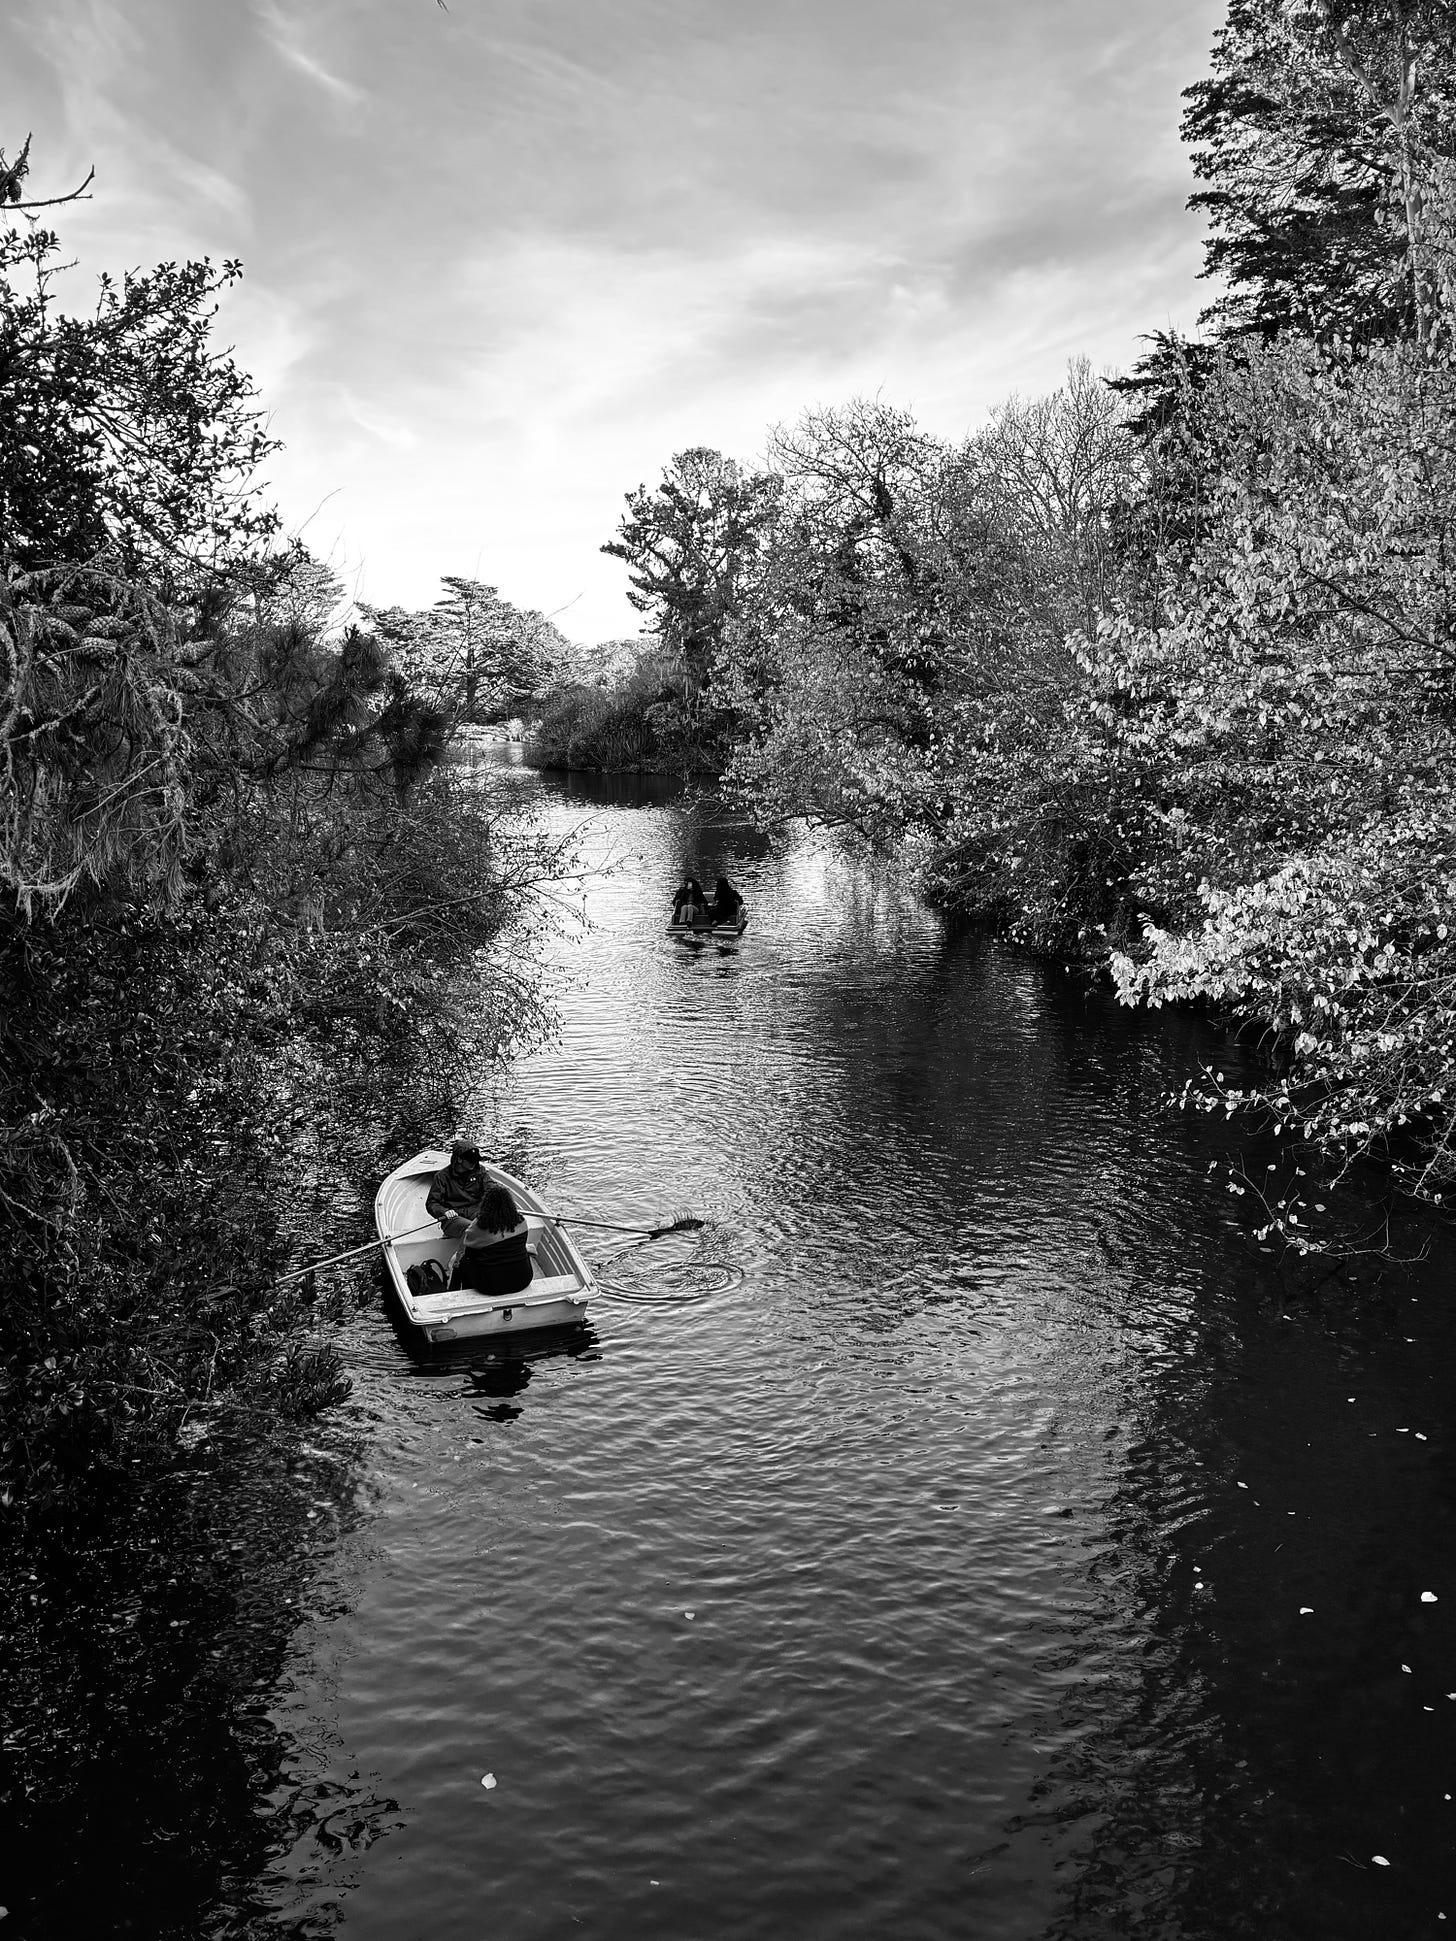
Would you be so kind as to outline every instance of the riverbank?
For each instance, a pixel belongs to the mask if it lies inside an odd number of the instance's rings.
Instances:
[[[256,1714],[306,1604],[321,1536],[356,1515],[358,1428],[336,1339],[375,1282],[330,1271],[283,1280],[286,1272],[369,1239],[372,1190],[388,1159],[453,1126],[479,1074],[540,1039],[550,1015],[528,969],[536,916],[528,884],[560,880],[569,847],[517,834],[474,775],[441,771],[411,805],[409,837],[392,845],[392,884],[366,916],[335,898],[294,912],[237,890],[163,911],[114,904],[84,923],[36,921],[5,932],[5,1219],[11,1265],[0,1323],[0,1628],[6,1655],[3,1789],[21,1868],[0,1894],[23,1934],[109,1932],[108,1906],[140,1908],[147,1933],[191,1935],[224,1878],[255,1873],[267,1830],[239,1828],[235,1803],[265,1786],[273,1741]],[[406,851],[423,844],[430,867],[418,884]],[[175,1773],[164,1812],[155,1792],[161,1772]],[[153,1774],[138,1805],[130,1773]]]

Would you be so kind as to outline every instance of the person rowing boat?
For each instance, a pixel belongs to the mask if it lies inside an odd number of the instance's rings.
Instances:
[[[457,1239],[463,1238],[489,1184],[483,1168],[478,1145],[470,1141],[458,1140],[451,1145],[449,1164],[433,1174],[425,1205],[426,1214],[439,1221],[446,1238]]]

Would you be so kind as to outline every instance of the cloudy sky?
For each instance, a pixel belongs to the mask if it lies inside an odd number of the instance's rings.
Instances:
[[[1193,183],[1177,134],[1181,90],[1202,73],[1224,0],[448,0],[214,0],[6,0],[0,20],[0,146],[34,131],[32,192],[50,193],[96,164],[96,199],[65,215],[62,236],[87,273],[198,254],[244,259],[247,280],[226,302],[220,330],[258,382],[284,449],[268,467],[274,501],[363,598],[428,605],[444,572],[480,576],[585,641],[637,631],[620,563],[601,557],[627,491],[694,443],[753,458],[769,426],[815,404],[878,391],[943,436],[965,433],[1005,394],[1053,389],[1072,354],[1125,368],[1146,331],[1191,323],[1204,303],[1199,226],[1182,207]]]

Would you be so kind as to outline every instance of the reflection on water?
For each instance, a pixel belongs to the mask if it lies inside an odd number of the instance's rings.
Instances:
[[[266,1886],[279,1915],[357,1937],[836,1937],[1360,1937],[1427,1933],[1456,1903],[1446,1879],[1456,1778],[1456,1593],[1447,1394],[1455,1346],[1444,1265],[1387,1276],[1378,1294],[1296,1293],[1207,1173],[1225,1130],[1166,1119],[1159,1101],[1213,1047],[1227,1070],[1238,1054],[1191,1019],[1128,1016],[1080,983],[945,927],[893,881],[807,844],[777,848],[718,811],[612,784],[532,777],[506,756],[486,785],[517,790],[615,864],[588,898],[592,929],[561,947],[569,984],[563,1037],[477,1101],[479,1123],[568,1213],[649,1226],[699,1216],[702,1230],[647,1243],[579,1228],[614,1289],[575,1351],[411,1365],[379,1305],[354,1325],[348,1345],[372,1440],[376,1516],[337,1547],[332,1615],[304,1636],[272,1720],[312,1752],[308,1780],[391,1802],[387,1838],[328,1857],[313,1822]],[[687,950],[663,934],[672,887],[687,870],[737,881],[754,913],[743,940]]]

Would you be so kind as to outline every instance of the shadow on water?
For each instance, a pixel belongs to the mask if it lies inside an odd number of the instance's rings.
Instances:
[[[600,1339],[593,1324],[588,1320],[564,1327],[541,1329],[502,1339],[420,1346],[400,1325],[394,1331],[411,1364],[401,1375],[416,1381],[465,1381],[470,1387],[458,1390],[462,1394],[509,1397],[527,1388],[538,1365],[552,1361],[589,1362],[601,1359]]]
[[[1101,1657],[1103,1690],[1075,1689],[1060,1710],[1061,1753],[1044,1791],[1059,1808],[1079,1797],[1096,1835],[1083,1835],[1062,1908],[1047,1932],[1062,1941],[1103,1934],[1230,1941],[1252,1933],[1349,1941],[1430,1932],[1452,1910],[1453,1681],[1452,1495],[1444,1429],[1446,1380],[1456,1349],[1448,1272],[1437,1266],[1393,1270],[1373,1296],[1253,1265],[1242,1235],[1215,1236],[1183,1274],[1190,1298],[1179,1353],[1147,1368],[1139,1410],[1129,1413],[1120,1469],[1086,1542],[1090,1596],[1080,1651]],[[1112,1686],[1126,1692],[1120,1708],[1105,1702]]]
[[[54,1560],[28,1613],[7,1613],[7,1707],[27,1706],[7,1737],[7,1763],[23,1754],[27,1798],[11,1798],[4,1873],[5,1931],[35,1941],[83,1935],[193,1938],[247,1933],[255,1913],[247,1886],[292,1839],[298,1806],[287,1781],[295,1748],[270,1717],[270,1699],[295,1633],[329,1604],[319,1575],[337,1544],[356,1532],[366,1512],[356,1487],[357,1450],[348,1432],[321,1424],[303,1438],[259,1438],[235,1421],[176,1457],[126,1529],[101,1528]],[[341,1815],[361,1831],[393,1823],[394,1805],[344,1781],[306,1807],[310,1818]]]

